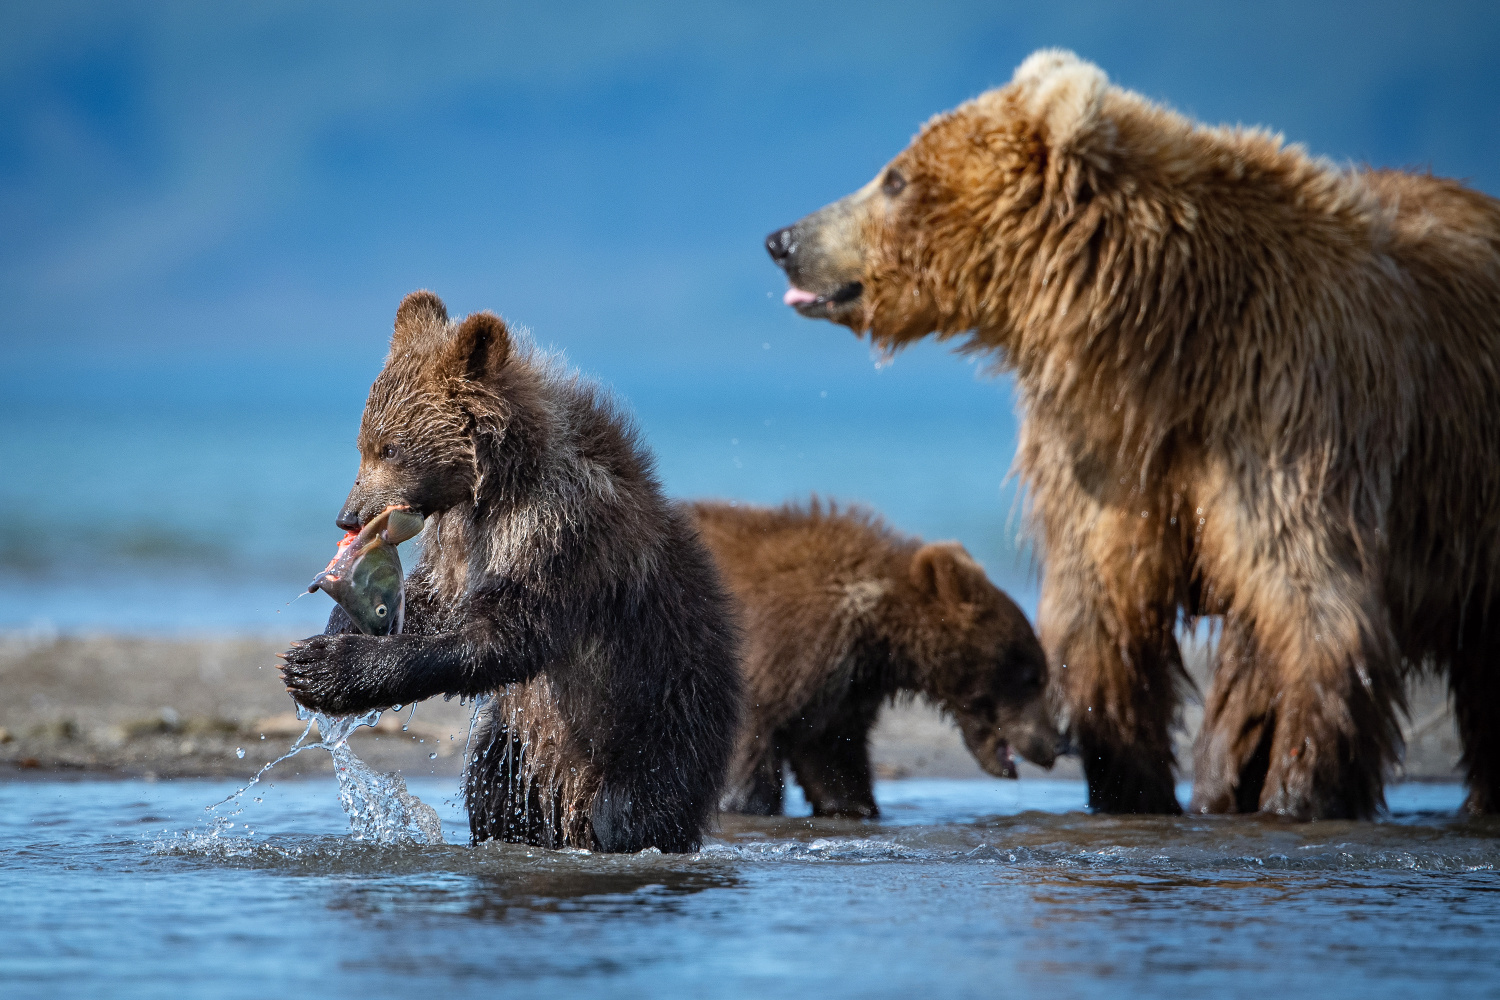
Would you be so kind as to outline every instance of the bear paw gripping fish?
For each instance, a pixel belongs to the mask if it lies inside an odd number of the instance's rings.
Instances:
[[[316,576],[308,588],[309,592],[321,589],[343,607],[360,631],[373,637],[400,633],[404,606],[404,577],[396,546],[420,533],[424,523],[423,518],[403,507],[392,506],[373,518],[358,532],[349,532],[339,544],[337,553],[324,570]]]

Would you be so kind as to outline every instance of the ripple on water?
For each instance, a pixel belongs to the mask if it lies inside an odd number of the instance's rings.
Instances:
[[[130,982],[194,981],[212,967],[215,1000],[312,988],[372,996],[407,992],[412,978],[455,997],[519,990],[567,995],[764,995],[768,983],[794,980],[812,993],[916,996],[940,983],[947,994],[1090,995],[1263,996],[1268,989],[1361,997],[1483,993],[1493,981],[1493,941],[1500,938],[1500,822],[1457,816],[1460,791],[1449,789],[1446,809],[1401,809],[1384,822],[1291,824],[1249,817],[1104,817],[1076,811],[1082,789],[1063,782],[886,782],[876,788],[887,817],[880,822],[726,817],[697,855],[601,855],[504,844],[380,843],[352,838],[333,781],[264,781],[230,830],[192,828],[205,802],[223,798],[230,786],[209,781],[0,783],[0,865],[7,887],[7,935],[0,935],[0,981],[29,984],[37,995],[131,994]],[[450,831],[465,826],[454,781],[412,778],[411,789],[439,807]]]

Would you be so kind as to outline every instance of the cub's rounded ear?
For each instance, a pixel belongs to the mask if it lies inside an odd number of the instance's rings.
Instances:
[[[473,381],[481,381],[503,369],[510,355],[511,343],[507,328],[502,319],[491,311],[472,313],[460,323],[442,353],[440,364],[446,375]]]
[[[913,583],[922,594],[949,604],[973,603],[985,589],[991,586],[982,569],[958,542],[941,542],[924,545],[914,555],[910,570]]]
[[[1012,85],[1019,90],[1022,106],[1033,119],[1038,135],[1053,153],[1077,151],[1111,141],[1114,134],[1113,124],[1104,116],[1103,104],[1109,85],[1108,77],[1100,68],[1069,51],[1058,49],[1044,49],[1034,53],[1024,61],[1013,76]]]
[[[393,350],[411,346],[420,338],[433,335],[446,327],[448,316],[445,305],[437,295],[424,289],[410,293],[401,301],[396,313],[392,343]]]

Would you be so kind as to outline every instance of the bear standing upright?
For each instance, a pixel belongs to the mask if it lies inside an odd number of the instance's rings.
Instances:
[[[1462,738],[1471,812],[1500,811],[1500,377],[1500,202],[1457,182],[1426,175],[1335,166],[1260,130],[1205,127],[1109,83],[1103,71],[1065,51],[1041,51],[1024,61],[1011,82],[936,118],[865,188],[768,237],[768,249],[789,276],[788,305],[848,326],[890,349],[929,335],[962,336],[1015,372],[1024,414],[1016,465],[1028,488],[1044,569],[1039,631],[1069,708],[1095,809],[1175,813],[1170,730],[1185,679],[1174,631],[1181,616],[1222,615],[1217,665],[1195,754],[1195,811],[1263,811],[1302,818],[1370,816],[1383,802],[1382,778],[1399,753],[1405,676],[1423,668],[1447,672]]]
[[[326,634],[295,644],[285,656],[284,678],[291,695],[310,708],[343,715],[444,694],[489,696],[465,782],[472,835],[609,851],[695,851],[720,791],[742,705],[736,631],[728,598],[686,512],[661,494],[649,454],[627,423],[593,385],[565,373],[550,359],[515,345],[499,317],[483,312],[452,323],[441,300],[427,291],[407,295],[397,312],[390,354],[370,393],[359,432],[360,471],[337,523],[351,531],[394,504],[429,517],[421,560],[408,577],[404,633],[380,638],[357,634],[338,608]],[[547,719],[522,720],[527,702],[548,706]]]
[[[783,809],[783,763],[789,763],[816,816],[876,817],[867,739],[883,703],[901,693],[923,693],[955,720],[972,755],[989,774],[1015,778],[1014,750],[1043,767],[1052,765],[1060,742],[1046,697],[1047,667],[1039,642],[1024,615],[957,543],[922,544],[891,529],[862,509],[844,510],[814,501],[806,507],[788,505],[778,509],[704,502],[692,505],[699,529],[740,609],[747,690],[745,716],[722,803],[726,810],[775,815]]]

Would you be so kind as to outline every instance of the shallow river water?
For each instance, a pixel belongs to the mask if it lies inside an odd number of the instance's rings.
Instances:
[[[1391,816],[1381,822],[1292,825],[1254,819],[1116,818],[1086,815],[1079,783],[912,780],[880,783],[881,823],[727,818],[700,854],[610,857],[500,845],[379,846],[352,840],[331,779],[306,779],[256,789],[231,834],[210,835],[203,807],[234,791],[228,782],[43,780],[0,782],[0,993],[7,997],[267,996],[682,996],[1041,997],[1500,996],[1500,822],[1459,817],[1457,786],[1405,785],[1390,789]],[[413,779],[410,789],[437,808],[450,842],[467,833],[451,781]]]

